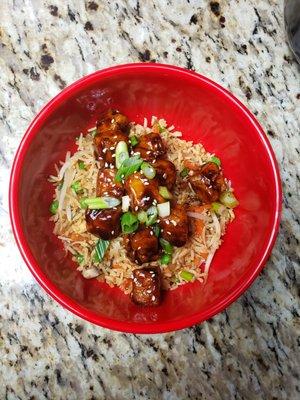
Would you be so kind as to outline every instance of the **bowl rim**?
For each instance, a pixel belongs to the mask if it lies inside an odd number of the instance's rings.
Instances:
[[[115,66],[96,71],[81,78],[65,88],[49,101],[38,113],[28,127],[17,149],[12,166],[9,185],[9,212],[13,233],[19,250],[27,266],[37,281],[49,295],[65,308],[85,320],[102,327],[128,333],[146,334],[163,333],[186,328],[202,322],[212,317],[226,308],[248,289],[260,272],[266,263],[274,245],[279,229],[282,206],[282,190],[279,169],[273,149],[264,131],[252,113],[247,109],[245,105],[226,89],[203,75],[174,65],[155,63],[130,63]],[[136,70],[169,72],[188,77],[191,79],[198,80],[211,87],[236,105],[240,111],[254,127],[264,146],[271,165],[271,169],[274,177],[275,203],[275,211],[268,241],[257,265],[250,274],[233,292],[217,304],[204,311],[198,312],[179,320],[164,322],[142,323],[119,321],[99,315],[81,306],[68,296],[62,293],[40,268],[33,256],[22,229],[18,203],[18,190],[23,161],[27,150],[43,122],[60,103],[68,99],[73,92],[89,84],[119,73]]]

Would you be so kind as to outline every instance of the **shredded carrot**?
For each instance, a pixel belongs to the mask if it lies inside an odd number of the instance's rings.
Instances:
[[[204,227],[204,222],[200,219],[194,219],[193,223],[194,227],[194,233],[198,235],[201,235]]]
[[[206,260],[208,256],[209,253],[207,252],[200,252],[199,254],[202,259]]]

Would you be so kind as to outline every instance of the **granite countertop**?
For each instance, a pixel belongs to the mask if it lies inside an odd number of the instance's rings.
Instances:
[[[299,286],[299,174],[300,69],[287,45],[283,21],[283,0],[221,0],[215,3],[204,0],[108,1],[9,0],[0,2],[0,306],[0,399],[204,399],[295,399],[300,397],[299,370],[299,304],[297,300],[297,278]],[[200,325],[174,333],[147,336],[116,333],[89,324],[63,309],[44,292],[35,281],[19,255],[9,223],[7,196],[10,169],[17,146],[30,121],[46,102],[68,84],[95,70],[115,64],[149,60],[168,63],[193,69],[211,78],[230,90],[255,114],[267,133],[274,149],[281,169],[284,193],[283,217],[279,236],[267,266],[249,290],[223,313]]]

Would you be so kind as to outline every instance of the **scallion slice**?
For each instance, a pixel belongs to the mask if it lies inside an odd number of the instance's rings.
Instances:
[[[215,212],[215,213],[219,215],[223,212],[222,211],[226,209],[223,204],[222,204],[218,202],[215,202],[211,203],[211,210]]]
[[[115,160],[116,168],[119,169],[125,160],[129,159],[129,154],[127,144],[125,141],[119,141],[116,147],[115,154]]]
[[[214,156],[209,160],[214,163],[219,167],[220,167],[221,163],[220,159],[218,157]]]
[[[57,212],[59,203],[58,200],[54,200],[51,204],[49,208],[49,210],[53,215],[57,213],[55,212]]]
[[[95,128],[95,129],[90,132],[90,134],[93,136],[91,137],[95,137],[97,133],[97,128]]]
[[[76,181],[72,183],[71,186],[71,187],[76,194],[80,192],[81,190],[81,186],[79,181]]]
[[[132,233],[132,232],[136,231],[139,225],[139,221],[137,216],[130,212],[127,212],[123,214],[121,218],[121,224],[122,232],[126,234]]]
[[[239,202],[231,191],[224,191],[226,192],[222,192],[219,199],[222,204],[229,208],[234,208],[239,205]]]
[[[137,137],[134,135],[129,138],[129,139],[132,147],[136,146],[139,142]]]
[[[78,164],[79,169],[84,170],[85,168],[85,164],[81,159],[80,161],[79,159]]]
[[[155,224],[152,228],[154,233],[156,237],[159,237],[161,229],[160,228],[158,224]]]
[[[132,174],[137,171],[138,171],[143,161],[139,156],[134,156],[125,160],[122,164],[117,173],[115,177],[115,181],[119,183],[122,182],[122,179],[125,179]]]
[[[148,208],[147,213],[147,218],[146,225],[148,226],[152,225],[157,222],[158,211],[156,206],[152,206]]]
[[[95,262],[101,262],[103,259],[106,251],[108,247],[110,242],[106,240],[100,239],[99,239],[96,244],[95,249],[95,258],[97,258],[97,261]]]
[[[129,210],[130,202],[130,197],[127,195],[126,195],[122,197],[122,210],[123,212],[127,212]]]
[[[161,260],[159,260],[162,265],[166,265],[170,263],[172,258],[170,254],[163,253],[160,259]]]
[[[180,277],[185,281],[189,282],[193,280],[195,276],[194,275],[194,274],[188,271],[184,270],[180,272]]]
[[[156,173],[156,171],[154,167],[150,164],[146,162],[143,162],[141,165],[141,169],[145,176],[149,179],[153,179],[155,177]]]
[[[145,211],[140,211],[137,216],[138,216],[138,221],[139,219],[140,223],[146,223],[148,219],[147,212]]]
[[[159,193],[164,199],[168,200],[172,199],[173,196],[172,195],[168,189],[167,187],[163,186],[159,186]]]
[[[84,261],[84,256],[83,255],[78,253],[76,256],[76,259],[79,265],[80,264]]]
[[[170,202],[168,201],[169,202],[161,203],[157,205],[158,215],[162,218],[166,217],[170,215]]]
[[[162,133],[165,129],[166,128],[162,127],[159,123],[158,125],[159,133]]]
[[[172,255],[174,249],[172,244],[171,244],[166,240],[162,238],[160,238],[159,241],[163,249],[166,254]]]
[[[81,200],[80,203],[82,208],[97,209],[103,209],[112,208],[117,206],[121,203],[120,200],[113,197],[97,197],[93,198],[86,198]]]

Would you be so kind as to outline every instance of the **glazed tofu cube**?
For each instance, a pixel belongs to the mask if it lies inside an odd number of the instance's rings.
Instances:
[[[133,271],[133,287],[131,295],[133,302],[139,305],[150,306],[154,306],[159,305],[161,298],[161,275],[159,267],[149,267],[147,268],[137,269]]]

